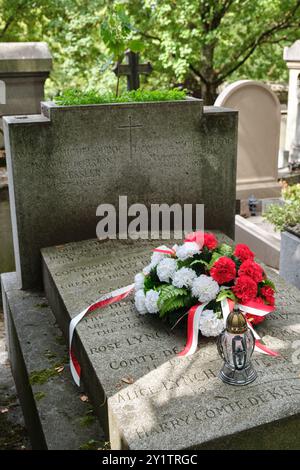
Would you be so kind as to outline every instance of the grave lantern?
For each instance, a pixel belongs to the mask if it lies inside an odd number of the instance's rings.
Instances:
[[[251,195],[248,199],[248,203],[249,209],[251,216],[256,216],[257,204],[258,201],[257,200],[254,195]]]
[[[219,376],[223,382],[233,385],[246,385],[252,382],[256,379],[257,375],[250,361],[254,349],[255,341],[252,331],[248,327],[245,317],[239,309],[236,306],[233,311],[228,315],[226,323],[226,328],[218,338],[218,342],[217,342],[219,354],[224,360],[224,364],[220,372]]]

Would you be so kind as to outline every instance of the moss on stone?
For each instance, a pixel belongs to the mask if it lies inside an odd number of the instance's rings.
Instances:
[[[92,425],[95,421],[95,417],[93,415],[89,414],[86,415],[81,418],[80,417],[79,423],[81,427],[84,427]]]
[[[39,303],[35,305],[35,307],[43,309],[43,308],[47,308],[48,307],[48,303],[46,302],[41,302],[43,303]]]
[[[38,371],[34,371],[30,374],[29,379],[31,385],[42,384],[46,383],[50,378],[59,375],[59,372],[55,369],[60,366],[56,364],[52,367],[47,369],[43,369]]]
[[[55,339],[56,342],[61,345],[65,345],[66,343],[65,339],[63,338],[65,337],[58,335],[60,336],[56,336]]]
[[[51,360],[56,358],[57,356],[57,355],[49,350],[46,350],[44,354],[47,359]]]
[[[0,413],[0,450],[18,450],[24,447],[26,436],[26,430],[22,426],[12,423],[8,418],[7,413]]]
[[[44,397],[45,399],[46,394],[44,392],[40,391],[35,393],[34,392],[34,397],[36,401],[39,401],[43,399]]]
[[[90,440],[80,446],[79,449],[80,450],[109,450],[110,448],[110,443],[106,441],[102,441]]]

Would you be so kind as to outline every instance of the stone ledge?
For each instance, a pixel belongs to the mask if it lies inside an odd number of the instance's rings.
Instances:
[[[103,433],[97,420],[93,415],[90,404],[80,400],[80,394],[77,388],[72,382],[68,366],[67,350],[59,329],[45,298],[42,293],[30,291],[21,291],[17,289],[16,273],[1,274],[4,311],[9,338],[9,355],[13,375],[23,411],[26,425],[29,433],[33,449],[47,449],[66,450],[96,448],[101,448],[104,443]],[[63,367],[62,371],[56,370],[57,367]]]
[[[258,219],[258,217],[246,219],[236,214],[235,223],[235,241],[238,243],[242,243],[246,244],[255,252],[256,256],[268,266],[278,269],[279,268],[280,252],[280,236],[275,233],[271,233],[258,224],[253,223],[253,219]]]

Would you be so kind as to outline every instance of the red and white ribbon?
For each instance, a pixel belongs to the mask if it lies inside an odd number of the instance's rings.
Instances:
[[[188,313],[187,336],[187,342],[185,348],[177,355],[182,357],[192,355],[197,349],[198,345],[199,323],[200,316],[207,304],[207,303],[203,304],[198,304],[190,308]]]
[[[177,355],[182,357],[192,355],[197,350],[199,330],[199,322],[200,316],[207,304],[199,305],[191,307],[188,313],[187,341],[184,349]],[[254,301],[251,301],[246,304],[237,304],[238,307],[242,312],[252,314],[258,316],[264,316],[274,311],[274,307],[269,305],[261,304]],[[264,354],[272,356],[280,356],[277,352],[273,351],[259,341],[261,338],[254,329],[250,321],[247,320],[248,327],[252,331],[255,338],[255,350]],[[226,321],[229,314],[232,310],[234,305],[233,301],[229,299],[225,299],[221,301],[221,305],[224,323],[226,327]]]
[[[134,289],[134,283],[125,287],[116,290],[103,296],[81,312],[72,319],[69,326],[69,349],[70,369],[74,380],[77,385],[80,386],[81,367],[72,348],[72,341],[76,327],[81,320],[89,313],[97,309],[103,308],[107,306],[125,299]],[[198,346],[199,324],[200,317],[207,304],[198,304],[190,308],[188,313],[187,336],[187,340],[185,348],[177,355],[183,357],[192,355],[196,351]],[[236,304],[242,312],[258,316],[264,316],[273,311],[274,307],[267,305],[254,302],[249,302],[246,304]],[[255,350],[271,356],[278,356],[279,354],[271,350],[260,342],[260,337],[254,329],[250,321],[247,320],[248,325],[252,332],[255,338]],[[234,305],[233,301],[229,299],[225,299],[220,302],[225,326],[227,318]],[[159,249],[153,251],[165,252],[167,250]],[[174,250],[170,250],[168,254],[172,254]]]
[[[262,317],[267,315],[275,310],[274,306],[258,303],[254,301],[250,301],[245,304],[238,304],[238,306],[242,312],[253,315]],[[265,345],[260,342],[261,338],[260,337],[253,327],[250,321],[247,318],[247,323],[249,328],[252,332],[255,338],[255,350],[258,352],[275,357],[280,354],[270,349]]]
[[[134,283],[125,287],[116,290],[108,294],[104,295],[95,302],[85,309],[71,320],[69,327],[69,351],[70,369],[75,383],[79,386],[80,384],[81,368],[72,348],[72,342],[75,329],[79,322],[89,313],[97,309],[103,308],[107,306],[120,301],[124,299],[132,292],[134,288]]]
[[[153,252],[155,252],[169,255],[174,256],[175,254],[175,250],[165,247],[159,247],[154,249],[153,248]]]

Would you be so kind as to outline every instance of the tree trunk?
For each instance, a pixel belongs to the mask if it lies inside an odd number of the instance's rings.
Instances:
[[[201,97],[204,101],[204,105],[213,105],[217,97],[217,85],[216,85],[213,83],[203,83],[202,81],[201,88]]]

